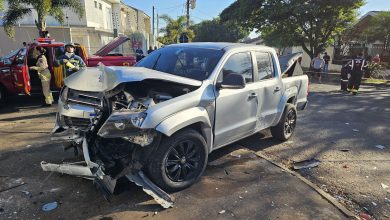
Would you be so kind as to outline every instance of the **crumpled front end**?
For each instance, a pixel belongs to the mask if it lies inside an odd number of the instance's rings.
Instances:
[[[152,127],[146,128],[142,126],[147,117],[147,113],[149,108],[178,96],[188,93],[198,87],[190,85],[177,84],[170,82],[162,82],[158,80],[145,80],[135,82],[121,83],[113,89],[108,91],[83,91],[66,87],[61,91],[56,120],[56,124],[53,130],[51,140],[64,143],[66,149],[73,148],[76,153],[82,151],[85,160],[75,163],[59,164],[41,163],[43,170],[63,173],[93,179],[100,187],[107,197],[113,193],[117,179],[124,177],[143,187],[145,192],[154,197],[165,208],[173,206],[173,199],[158,187],[144,175],[143,171],[149,160],[160,143],[162,134],[157,131]]]

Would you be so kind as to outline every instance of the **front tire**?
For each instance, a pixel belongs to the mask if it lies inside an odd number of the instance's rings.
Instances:
[[[293,134],[295,130],[297,117],[297,111],[294,105],[289,103],[286,106],[279,122],[276,126],[272,127],[271,128],[271,133],[273,137],[278,139],[282,141],[287,141]]]
[[[151,179],[161,188],[169,192],[175,192],[187,188],[196,182],[203,173],[206,167],[208,158],[207,144],[203,136],[193,129],[184,129],[170,137],[164,138],[155,153],[151,158],[148,168],[148,172]]]

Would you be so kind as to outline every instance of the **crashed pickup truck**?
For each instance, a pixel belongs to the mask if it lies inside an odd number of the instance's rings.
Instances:
[[[116,180],[124,177],[143,187],[144,191],[155,198],[164,207],[171,207],[174,201],[165,191],[171,192],[181,190],[195,183],[204,172],[210,152],[270,127],[272,134],[275,138],[285,141],[293,135],[297,119],[297,110],[304,110],[307,104],[308,78],[303,72],[298,61],[302,54],[293,54],[279,58],[273,49],[269,47],[227,43],[190,43],[167,46],[154,52],[132,67],[107,67],[103,66],[83,69],[67,78],[60,95],[55,127],[52,134],[52,140],[65,142],[67,147],[83,153],[84,161],[75,163],[57,164],[41,162],[42,170],[59,172],[93,179],[108,196],[114,191]]]

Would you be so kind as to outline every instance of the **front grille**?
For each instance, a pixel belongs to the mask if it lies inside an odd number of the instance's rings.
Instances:
[[[88,127],[91,123],[90,119],[84,118],[77,118],[73,117],[63,116],[63,120],[65,125],[72,128],[76,128],[84,130],[88,128]]]
[[[102,100],[101,93],[97,92],[88,92],[69,89],[67,102],[68,101],[70,103],[74,103],[78,104],[91,106],[96,107],[102,107]]]

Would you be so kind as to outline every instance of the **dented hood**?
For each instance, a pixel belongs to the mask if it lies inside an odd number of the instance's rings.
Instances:
[[[201,86],[202,82],[200,81],[178,76],[162,72],[141,67],[112,67],[100,66],[98,67],[90,67],[82,69],[79,71],[66,78],[64,83],[68,87],[76,90],[83,91],[98,92],[109,91],[113,89],[121,83],[142,81],[148,79],[160,80],[164,81],[173,82],[186,85],[193,86]]]

